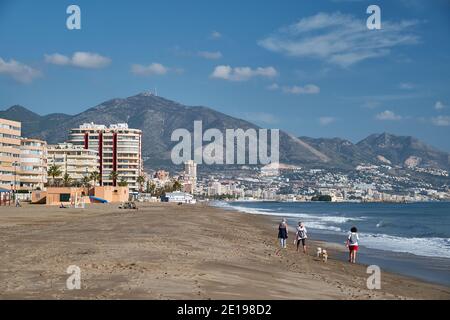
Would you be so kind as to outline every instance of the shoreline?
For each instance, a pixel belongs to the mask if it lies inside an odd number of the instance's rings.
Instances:
[[[432,253],[421,250],[415,250],[420,248],[402,247],[409,239],[404,235],[395,236],[380,233],[379,229],[365,229],[358,258],[359,263],[367,265],[378,265],[384,270],[397,274],[411,277],[423,281],[442,285],[450,287],[449,271],[450,267],[450,256],[435,248]],[[306,225],[310,233],[309,241],[319,241],[335,247],[344,254],[340,255],[341,261],[346,262],[348,251],[344,244],[347,233],[342,228],[343,222],[339,220],[335,223],[325,224],[329,221],[334,221],[338,218],[352,220],[371,220],[365,210],[381,210],[376,207],[361,207],[355,211],[348,211],[351,206],[347,206],[343,209],[339,209],[339,204],[327,205],[321,205],[319,211],[315,210],[313,205],[304,207],[300,204],[294,207],[281,207],[277,209],[271,205],[266,206],[242,203],[235,205],[222,202],[215,202],[211,205],[228,210],[233,210],[247,214],[269,217],[274,225],[278,224],[280,217],[286,217],[290,226],[295,226],[303,214],[307,220]],[[380,240],[374,243],[364,241],[364,235],[368,236],[365,240],[380,239],[384,241],[384,237],[392,237],[399,241],[403,241],[400,246],[395,247],[391,243],[383,246]],[[328,219],[322,227],[314,228],[315,218],[321,224],[322,216]],[[366,223],[365,228],[369,228],[375,224],[374,220],[383,222],[386,217],[377,219],[375,215],[371,223]],[[392,210],[396,208],[387,208],[384,210]],[[355,212],[359,212],[363,212],[355,216]],[[309,227],[308,221],[314,225]],[[334,214],[327,214],[327,212],[334,212]],[[293,217],[294,213],[300,217]],[[343,211],[346,217],[342,218]],[[351,228],[347,223],[346,227]]]
[[[326,237],[324,233],[317,232],[317,229],[315,235],[319,235],[313,240],[309,237],[307,242],[308,254],[314,253],[309,248],[313,247],[314,249],[318,247],[334,253],[334,258],[344,263],[348,263],[348,250],[344,245],[332,240],[330,236]],[[404,263],[418,260],[438,261],[446,258],[430,257],[410,254],[405,252],[398,252],[369,248],[362,245],[359,247],[364,248],[365,252],[361,254],[361,250],[358,254],[358,260],[367,260],[367,256],[372,261],[377,261],[373,257],[375,252],[385,256],[395,257],[400,261],[405,260]],[[388,265],[381,268],[392,274],[405,277],[431,284],[439,285],[450,288],[450,285],[446,283],[440,283],[439,279],[431,280],[412,273],[408,274],[407,272],[399,272],[392,268]],[[225,208],[218,206],[211,205],[214,207],[242,214],[257,216],[268,221],[271,225],[276,226],[279,222],[280,216],[276,215],[251,213],[240,211],[231,207]],[[295,234],[295,227],[289,224],[289,231],[290,235]],[[372,264],[358,262],[357,264],[366,267]],[[293,246],[291,236],[288,240],[288,245]],[[386,259],[382,259],[389,262],[389,257]]]
[[[291,237],[287,249],[276,255],[277,246],[276,229],[269,217],[262,217],[218,208],[203,204],[189,205],[155,204],[139,204],[139,211],[119,210],[116,205],[90,205],[85,209],[63,209],[40,206],[25,206],[21,208],[0,207],[0,260],[5,261],[0,270],[0,299],[227,299],[391,299],[450,299],[450,288],[382,271],[382,290],[368,290],[366,284],[366,267],[362,265],[353,265],[337,260],[334,249],[329,250],[329,262],[323,263],[311,255],[305,256],[294,251]],[[65,288],[66,268],[71,265],[78,265],[82,271],[82,290],[69,291]],[[310,242],[309,253],[315,252],[314,242]]]
[[[249,202],[256,202],[279,203],[315,203],[322,204],[326,203],[337,204],[353,204],[351,203],[360,204],[366,203],[371,204],[406,204],[429,203],[450,203],[450,199],[435,199],[424,201],[423,200],[419,201],[366,201],[354,200],[332,201],[320,201],[304,200],[306,201],[300,200],[293,201],[287,200],[281,200],[259,199],[251,199],[253,200],[245,199],[221,199],[223,200],[218,199],[208,200],[211,202],[217,201],[230,202],[244,202],[242,203]]]

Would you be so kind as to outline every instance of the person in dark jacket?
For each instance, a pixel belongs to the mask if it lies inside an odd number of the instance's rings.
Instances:
[[[288,232],[288,227],[287,222],[285,218],[284,217],[279,225],[278,232],[278,240],[279,238],[281,248],[285,249],[287,244]]]

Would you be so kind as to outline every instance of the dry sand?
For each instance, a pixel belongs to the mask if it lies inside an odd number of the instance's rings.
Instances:
[[[287,248],[277,255],[277,228],[268,218],[227,211],[203,205],[141,204],[139,211],[119,210],[116,205],[92,205],[83,210],[40,206],[26,206],[22,208],[0,207],[0,299],[450,299],[450,289],[404,277],[386,273],[382,273],[382,289],[374,291],[367,290],[365,267],[334,260],[332,249],[328,263],[324,263],[311,256],[296,253],[290,240]],[[67,269],[71,264],[81,267],[81,290],[66,290]],[[310,254],[316,249],[312,246]]]

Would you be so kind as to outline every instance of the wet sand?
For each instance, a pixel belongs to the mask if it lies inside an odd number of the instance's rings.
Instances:
[[[368,290],[366,284],[367,276],[365,266],[348,264],[334,259],[333,254],[340,249],[324,243],[318,245],[328,249],[330,256],[328,262],[324,263],[313,256],[317,245],[312,243],[307,256],[296,252],[290,238],[287,249],[277,254],[277,226],[267,217],[242,214],[202,205],[139,204],[139,211],[119,210],[117,205],[91,205],[84,209],[60,209],[56,207],[36,206],[27,205],[22,208],[0,207],[0,299],[450,299],[450,288],[427,283],[394,274],[382,273],[381,290]],[[66,289],[67,269],[71,264],[81,268],[81,290],[70,290]]]

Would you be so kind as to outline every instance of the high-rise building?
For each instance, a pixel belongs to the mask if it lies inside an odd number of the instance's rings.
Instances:
[[[185,162],[185,175],[189,177],[197,178],[197,164],[192,160],[190,160]]]
[[[30,191],[39,189],[43,191],[44,186],[47,181],[47,145],[45,141],[34,139],[22,138],[20,150],[20,171],[19,169],[20,190],[28,190]]]
[[[208,195],[211,196],[219,196],[223,194],[223,189],[224,189],[222,185],[219,181],[214,181],[212,182],[211,182],[208,188]]]
[[[66,172],[73,181],[77,181],[79,182],[86,176],[90,176],[92,172],[98,171],[98,165],[99,157],[96,150],[85,149],[83,146],[77,146],[70,143],[62,143],[57,145],[49,145],[47,148],[47,164],[48,168],[54,165],[58,166],[63,176]],[[47,178],[51,180],[51,177]]]
[[[19,185],[18,172],[20,164],[21,126],[20,122],[13,121],[4,119],[0,119],[0,188],[17,191]]]
[[[187,192],[191,193],[195,193],[197,185],[197,165],[193,160],[189,160],[184,163],[185,164],[184,177],[184,191]]]
[[[75,145],[84,147],[85,149],[96,150],[99,155],[98,171],[101,177],[101,184],[105,186],[112,185],[116,186],[119,181],[126,181],[131,190],[138,190],[139,186],[136,179],[141,175],[143,170],[142,153],[142,131],[137,129],[130,129],[127,124],[115,124],[108,127],[91,123],[85,123],[77,128],[71,129],[69,137],[69,142]],[[117,173],[117,179],[110,179],[115,177],[110,175],[113,172]]]

